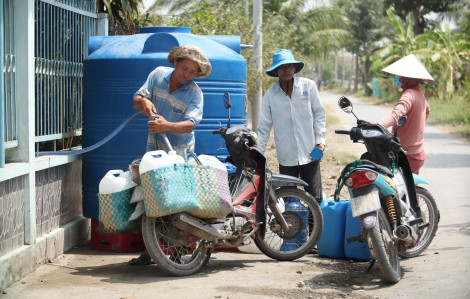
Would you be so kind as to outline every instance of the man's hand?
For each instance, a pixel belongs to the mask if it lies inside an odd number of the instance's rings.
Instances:
[[[162,133],[169,130],[170,121],[169,123],[166,119],[159,115],[156,114],[151,117],[155,119],[154,120],[148,121],[149,131],[149,133]]]
[[[137,110],[141,111],[145,116],[151,117],[152,115],[157,113],[156,109],[152,102],[149,100],[145,98],[140,96],[136,96],[133,101],[133,107]]]

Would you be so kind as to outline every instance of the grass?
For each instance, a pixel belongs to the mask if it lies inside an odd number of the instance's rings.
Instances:
[[[428,99],[431,110],[427,123],[441,126],[445,130],[470,140],[470,100],[460,97],[453,97],[445,101],[435,98]]]
[[[331,163],[338,165],[345,165],[356,159],[358,159],[358,157],[351,154],[347,152],[343,152],[332,150],[327,150],[329,151],[325,151],[323,159]]]

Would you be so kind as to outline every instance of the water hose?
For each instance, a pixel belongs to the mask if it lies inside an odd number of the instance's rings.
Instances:
[[[138,111],[127,119],[105,138],[91,146],[78,150],[70,151],[72,150],[66,151],[59,151],[61,152],[53,151],[39,152],[37,153],[37,157],[54,155],[64,156],[78,154],[82,154],[90,151],[95,149],[99,147],[107,142],[123,129],[130,121],[141,113],[142,112]]]

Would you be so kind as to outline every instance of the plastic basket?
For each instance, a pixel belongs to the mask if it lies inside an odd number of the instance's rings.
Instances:
[[[134,188],[131,188],[126,190],[108,194],[98,194],[99,198],[99,231],[105,233],[114,234],[129,233],[141,230],[140,222],[138,220],[128,221],[128,220],[135,210],[137,203],[131,204],[129,202],[131,198]]]
[[[218,218],[223,217],[230,213],[233,208],[228,185],[227,174],[225,171],[208,166],[198,165],[176,164],[173,165],[149,171],[141,174],[142,188],[143,188],[145,209],[147,217],[161,217],[172,214],[182,212],[186,212],[200,218]]]

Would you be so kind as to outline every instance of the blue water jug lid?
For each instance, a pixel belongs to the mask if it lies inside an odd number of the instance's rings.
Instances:
[[[312,159],[316,161],[318,161],[323,157],[323,153],[320,148],[316,147],[312,150],[311,155]]]
[[[226,166],[227,170],[227,173],[231,174],[236,172],[236,166],[228,162],[224,162],[222,163]]]

